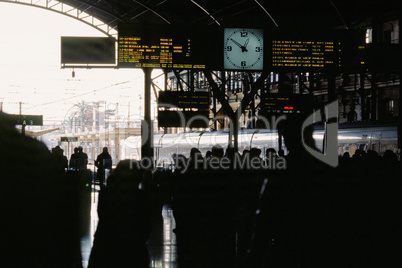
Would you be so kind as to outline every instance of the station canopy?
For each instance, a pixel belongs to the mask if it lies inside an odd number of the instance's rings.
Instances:
[[[85,12],[97,18],[117,30],[119,23],[185,24],[204,25],[219,25],[223,27],[227,27],[235,25],[241,27],[259,27],[277,29],[284,31],[312,31],[317,32],[334,29],[355,29],[360,27],[362,22],[379,14],[401,10],[401,1],[397,0],[370,1],[362,0],[331,0],[325,1],[317,0],[208,0],[81,0],[60,0],[60,2],[67,4]]]

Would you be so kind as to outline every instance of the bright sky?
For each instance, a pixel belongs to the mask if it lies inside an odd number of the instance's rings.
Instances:
[[[75,78],[72,77],[72,69],[61,69],[60,58],[60,36],[104,36],[101,32],[78,20],[48,10],[11,3],[0,2],[0,24],[2,28],[0,36],[0,100],[3,104],[3,112],[18,114],[20,107],[19,103],[22,102],[22,114],[44,115],[44,124],[62,122],[68,111],[74,104],[84,101],[104,101],[108,104],[113,106],[118,103],[119,115],[126,116],[130,113],[132,120],[136,116],[143,115],[143,71],[133,69],[75,69]],[[159,79],[156,83],[159,87],[163,87],[163,79]],[[153,76],[157,75],[161,71],[155,70]]]

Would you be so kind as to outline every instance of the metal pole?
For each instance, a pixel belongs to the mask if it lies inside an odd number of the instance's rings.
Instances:
[[[144,117],[141,134],[142,140],[142,146],[141,150],[142,158],[147,158],[153,160],[153,134],[152,129],[153,123],[151,119],[151,91],[152,81],[151,76],[152,72],[152,68],[143,68],[144,76]]]
[[[365,121],[367,120],[366,111],[366,105],[365,101],[366,96],[365,91],[365,87],[364,80],[365,74],[363,71],[359,76],[360,79],[359,80],[360,101],[361,107],[361,121]]]

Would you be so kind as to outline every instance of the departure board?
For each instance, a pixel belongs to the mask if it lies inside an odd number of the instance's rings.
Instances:
[[[107,37],[67,37],[61,36],[61,63],[64,64],[115,64],[116,60],[116,50],[115,46],[116,42],[115,38]]]
[[[341,43],[338,41],[316,41],[294,40],[272,40],[271,59],[273,69],[339,69],[341,65],[340,51],[341,53]]]
[[[271,93],[266,95],[264,94],[261,100],[262,101],[261,106],[261,114],[270,114],[274,113],[278,114],[293,113],[308,113],[312,112],[313,102],[311,94],[285,94]]]
[[[159,91],[158,102],[158,127],[183,127],[182,120],[183,118],[185,124],[189,123],[188,127],[200,127],[204,128],[208,127],[208,123],[200,118],[209,120],[209,101],[210,99],[209,92],[175,91]]]
[[[176,69],[203,69],[213,66],[214,59],[219,48],[219,44],[210,42],[211,39],[205,39],[206,36],[213,38],[214,33],[214,29],[196,29],[183,26],[159,25],[127,24],[120,24],[118,30],[119,34],[118,41],[118,66],[130,68],[153,68]]]
[[[159,91],[158,102],[158,107],[164,107],[164,105],[168,104],[168,106],[174,106],[178,108],[191,108],[204,109],[209,110],[209,92],[201,92],[179,91]]]

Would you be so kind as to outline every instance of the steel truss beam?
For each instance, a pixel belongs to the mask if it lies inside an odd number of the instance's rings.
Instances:
[[[111,37],[117,38],[117,30],[93,16],[90,15],[84,11],[67,4],[54,0],[0,0],[0,2],[18,4],[40,8],[55,12],[78,20],[98,30],[108,36]],[[94,6],[90,6],[90,8],[97,8]],[[111,13],[107,15],[112,15]]]

